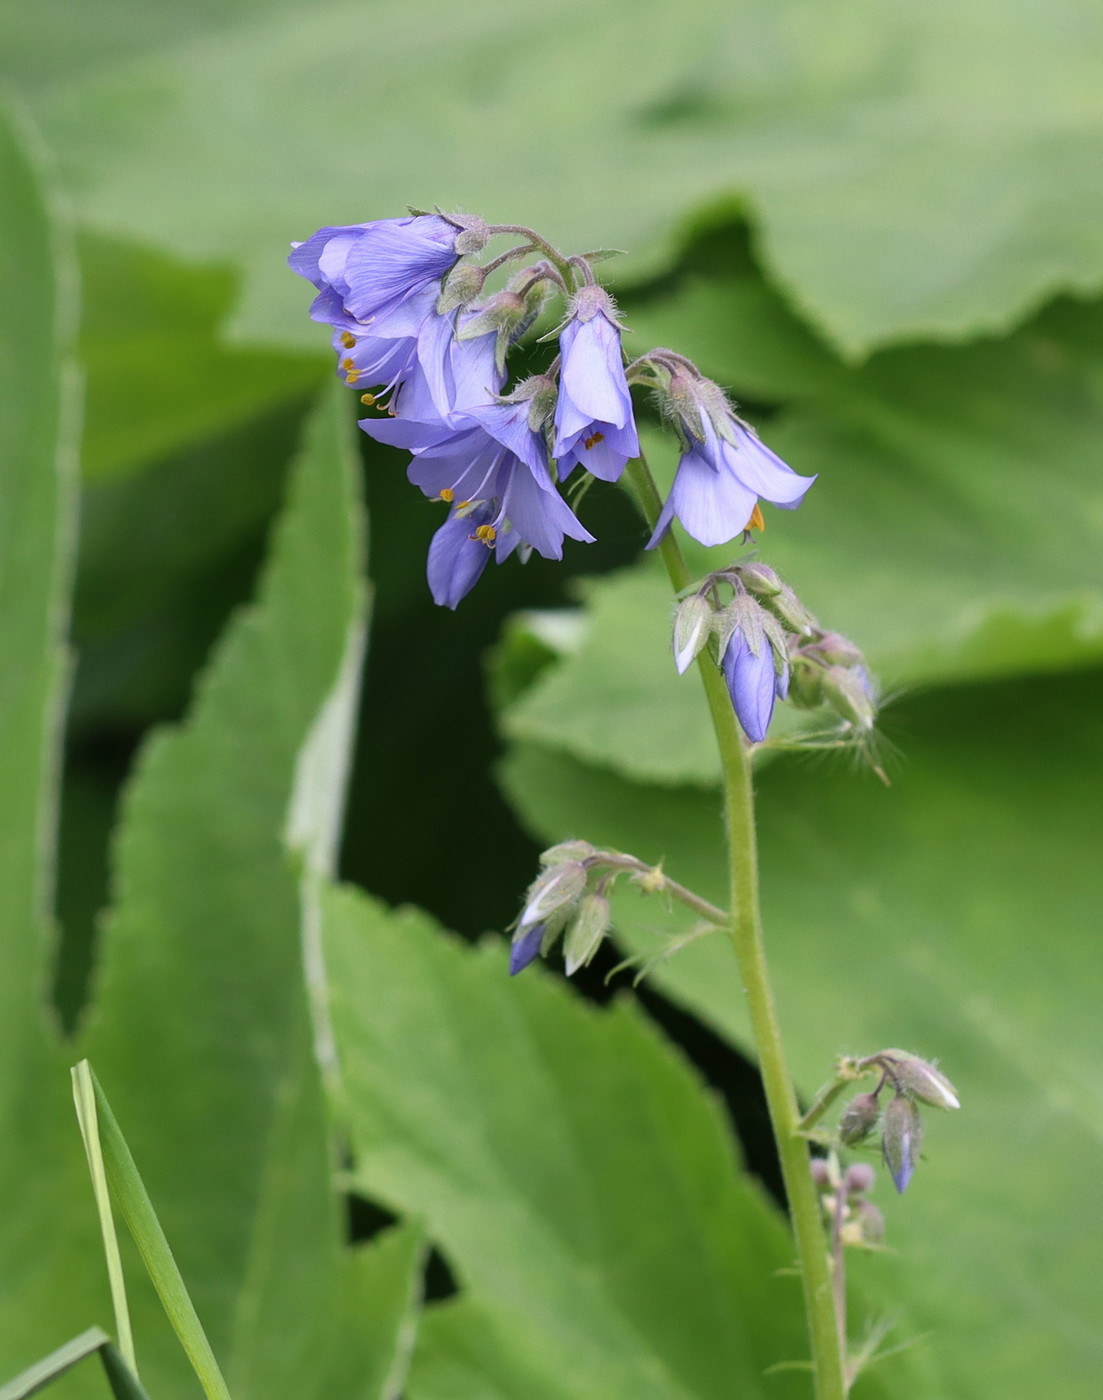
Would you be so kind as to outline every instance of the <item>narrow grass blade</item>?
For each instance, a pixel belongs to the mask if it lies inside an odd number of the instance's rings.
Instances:
[[[99,1352],[100,1359],[115,1400],[150,1400],[136,1373],[128,1364],[115,1344],[106,1339]]]
[[[101,1147],[95,1095],[90,1068],[87,1061],[82,1061],[72,1069],[73,1096],[88,1163],[100,1223],[118,1341],[118,1347],[130,1370],[138,1374],[124,1277]]]
[[[108,1102],[87,1061],[76,1068],[86,1072],[93,1096],[107,1181],[137,1246],[169,1320],[187,1356],[208,1400],[230,1400],[229,1392],[205,1333],[193,1306],[174,1258],[128,1147]]]
[[[98,1327],[93,1327],[69,1341],[31,1366],[0,1388],[0,1400],[25,1400],[55,1380],[69,1369],[97,1351],[111,1339]]]

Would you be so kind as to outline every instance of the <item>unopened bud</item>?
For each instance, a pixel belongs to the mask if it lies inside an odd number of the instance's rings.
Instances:
[[[880,1107],[873,1094],[867,1093],[858,1096],[851,1100],[841,1117],[838,1128],[839,1139],[844,1145],[849,1146],[863,1141],[872,1131],[880,1114]]]
[[[843,1179],[843,1188],[846,1195],[855,1196],[868,1192],[873,1186],[875,1179],[875,1173],[873,1169],[868,1163],[858,1162],[848,1167]]]
[[[850,669],[839,666],[831,666],[823,673],[822,686],[825,699],[841,716],[859,728],[867,731],[873,729],[877,713],[872,694],[872,689],[863,668]]]
[[[781,593],[783,586],[774,570],[765,564],[756,562],[740,566],[738,572],[741,580],[749,593],[758,598],[764,599],[776,596]]]
[[[515,935],[510,947],[510,975],[515,976],[536,959],[542,950],[542,943],[545,930],[543,924],[537,924],[531,928]]]
[[[961,1108],[953,1084],[930,1063],[918,1057],[899,1051],[886,1052],[885,1057],[891,1064],[892,1074],[900,1090],[928,1105],[941,1109],[948,1110]]]
[[[788,630],[803,636],[810,635],[815,625],[815,617],[803,604],[792,589],[788,585],[780,584],[777,593],[762,596],[763,606],[769,609]]]
[[[821,1157],[813,1157],[810,1162],[810,1168],[813,1181],[818,1190],[824,1190],[831,1186],[831,1174],[828,1161]]]
[[[789,699],[797,708],[814,709],[823,703],[823,689],[822,685],[823,669],[812,662],[806,660],[798,653],[791,658]]]
[[[574,918],[565,936],[564,949],[566,972],[569,977],[579,968],[588,964],[596,952],[610,925],[611,913],[609,900],[603,894],[591,893],[586,895],[579,901]]]
[[[861,1201],[857,1206],[855,1221],[860,1233],[861,1243],[868,1245],[878,1245],[883,1242],[885,1234],[885,1220],[882,1211],[871,1201]]]
[[[918,1108],[913,1100],[899,1093],[891,1100],[884,1113],[882,1127],[882,1145],[883,1157],[898,1192],[903,1193],[909,1184],[918,1161],[922,1137],[922,1122]]]
[[[444,315],[470,302],[481,293],[485,278],[485,271],[475,264],[459,263],[446,278],[436,308],[437,314]]]
[[[529,888],[526,903],[520,918],[520,928],[523,930],[536,923],[547,922],[557,915],[560,926],[564,917],[579,898],[586,886],[587,872],[581,864],[574,862],[562,862],[546,868]]]
[[[582,862],[596,854],[596,849],[591,843],[580,840],[572,840],[556,844],[542,852],[539,858],[542,865],[548,866],[560,864],[566,862]]]
[[[680,675],[684,673],[703,649],[709,638],[714,610],[708,600],[700,594],[692,594],[680,603],[675,615],[673,634],[673,648],[676,667]]]
[[[854,643],[840,634],[832,632],[826,632],[809,649],[826,664],[852,667],[864,664],[864,655]]]
[[[454,242],[454,247],[457,254],[464,256],[478,253],[485,247],[491,235],[486,222],[478,216],[463,214],[453,214],[446,216],[449,222],[459,226],[460,230]]]

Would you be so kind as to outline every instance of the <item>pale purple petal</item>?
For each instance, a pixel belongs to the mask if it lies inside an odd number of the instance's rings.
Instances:
[[[545,928],[544,924],[537,924],[532,928],[520,934],[511,942],[509,975],[516,976],[535,960],[539,954]]]
[[[502,513],[524,541],[533,546],[544,558],[562,559],[564,536],[584,542],[593,542],[594,537],[587,531],[555,489],[545,471],[546,485],[535,478],[532,473],[516,462],[502,493]]]
[[[753,653],[742,632],[738,630],[732,634],[724,653],[722,669],[734,710],[742,727],[752,742],[762,742],[765,738],[773,712],[777,691],[772,648],[764,638],[758,656]]]
[[[795,472],[754,435],[739,424],[734,424],[736,443],[719,442],[719,459],[743,485],[768,502],[786,508],[795,508],[816,478],[800,476]]]
[[[480,578],[491,556],[491,548],[473,535],[479,524],[489,523],[490,511],[485,509],[466,516],[458,515],[454,510],[434,535],[430,544],[427,562],[427,578],[435,603],[454,610]]]
[[[744,486],[730,473],[714,471],[700,445],[696,445],[681,458],[669,497],[648,547],[654,547],[675,515],[690,535],[706,546],[718,545],[729,541],[745,529],[757,502],[756,494]]]
[[[586,321],[572,319],[564,329],[559,340],[562,363],[560,374],[561,395],[586,419],[623,427],[631,420],[631,401],[624,369],[619,327],[599,312]]]
[[[536,477],[547,480],[549,489],[551,485],[543,437],[533,431],[528,422],[530,404],[526,401],[515,403],[491,403],[475,406],[456,416],[459,421],[475,420],[492,436],[529,467]]]

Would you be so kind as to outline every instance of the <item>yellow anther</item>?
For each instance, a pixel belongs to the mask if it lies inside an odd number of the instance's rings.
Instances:
[[[366,393],[360,396],[360,402],[366,406],[372,407],[376,402],[376,396],[371,393]]]
[[[446,503],[451,503],[454,499],[455,494],[453,488],[442,488],[439,494],[439,499]]]
[[[360,371],[353,369],[347,370],[346,379],[346,383],[350,386],[354,386],[360,377]]]
[[[341,368],[347,371],[355,368],[355,361],[351,358],[344,358],[340,363]]]
[[[354,348],[357,339],[350,332],[345,331],[339,337],[341,343],[345,348],[350,349]]]
[[[473,538],[474,538],[488,545],[492,544],[496,538],[497,534],[496,528],[493,525],[485,524],[477,527]]]
[[[758,503],[756,503],[746,527],[748,530],[752,529],[765,530],[765,521]]]
[[[605,434],[598,431],[584,439],[584,447],[588,450],[605,440]]]

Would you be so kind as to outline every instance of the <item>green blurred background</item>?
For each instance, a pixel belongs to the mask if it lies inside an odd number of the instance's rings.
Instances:
[[[784,1024],[802,1092],[813,1092],[836,1054],[900,1043],[943,1060],[966,1111],[931,1127],[929,1157],[905,1201],[886,1203],[893,1254],[869,1263],[866,1286],[924,1335],[923,1397],[1096,1396],[1103,1358],[1096,1226],[1103,1216],[1098,937],[1103,386],[1103,10],[1091,1],[741,0],[731,3],[337,3],[6,0],[0,8],[0,60],[9,92],[29,111],[78,231],[84,404],[81,504],[60,842],[56,1003],[70,1031],[85,1007],[110,880],[108,850],[120,791],[150,726],[180,719],[226,620],[251,597],[306,415],[333,375],[325,334],[307,318],[308,289],[284,267],[288,243],[322,226],[439,205],[534,225],[569,251],[612,245],[627,254],[605,265],[638,349],[672,343],[730,389],[770,446],[818,482],[798,514],[770,513],[760,548],[823,620],[865,646],[886,687],[893,787],[832,760],[777,759],[761,772],[766,909]],[[624,846],[720,899],[715,758],[699,697],[668,663],[668,597],[626,498],[599,483],[584,505],[598,544],[489,572],[455,617],[430,604],[423,554],[438,517],[405,482],[402,457],[362,440],[372,616],[340,873],[389,903],[413,902],[468,938],[508,925],[542,844],[573,834]],[[736,1054],[748,1046],[736,979],[720,943],[703,942],[657,973],[650,1010],[732,1100],[754,1101]],[[618,908],[621,946],[646,955],[677,920],[626,898]],[[773,1182],[751,1105],[742,1122],[754,1164]],[[657,468],[670,474],[673,448],[655,445]]]

